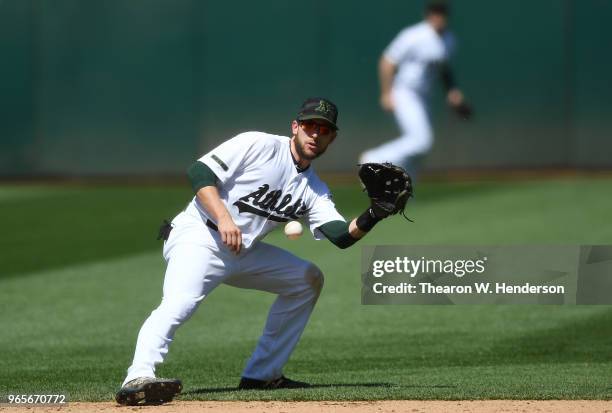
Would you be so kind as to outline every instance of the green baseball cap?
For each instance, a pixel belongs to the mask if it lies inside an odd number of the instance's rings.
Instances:
[[[338,113],[337,106],[328,99],[316,97],[314,98],[309,98],[303,103],[296,119],[299,121],[313,119],[321,119],[326,121],[332,125],[335,129],[339,129],[336,124]]]

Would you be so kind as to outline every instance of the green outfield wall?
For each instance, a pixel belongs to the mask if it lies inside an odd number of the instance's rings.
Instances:
[[[344,0],[295,2],[284,0],[243,1],[151,0],[0,0],[0,47],[3,53],[0,68],[0,175],[180,174],[199,155],[240,131],[259,130],[288,135],[290,122],[303,97],[322,95],[338,102],[341,133],[328,154],[320,160],[318,170],[341,171],[353,169],[360,151],[398,134],[392,116],[379,109],[376,64],[381,52],[400,29],[421,19],[422,2],[389,0],[374,2]],[[437,87],[431,103],[437,141],[425,164],[429,169],[543,167],[612,167],[612,80],[612,56],[609,51],[612,34],[612,0],[528,0],[502,1],[478,0],[454,0],[452,26],[460,43],[453,63],[459,83],[477,110],[474,122],[461,123],[446,109],[441,88]]]

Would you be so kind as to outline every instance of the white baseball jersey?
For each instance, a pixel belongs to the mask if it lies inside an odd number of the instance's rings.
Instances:
[[[292,220],[303,220],[308,226],[316,239],[321,239],[325,236],[316,229],[327,222],[337,220],[346,221],[337,211],[333,202],[327,185],[319,179],[311,166],[303,172],[297,172],[290,150],[290,138],[259,132],[247,132],[238,135],[220,145],[199,159],[211,169],[220,180],[219,191],[220,196],[242,234],[243,246],[247,248],[278,226]],[[205,221],[211,218],[195,196],[184,212],[194,216],[199,216]]]
[[[428,93],[432,78],[435,74],[437,65],[449,59],[455,48],[454,36],[448,30],[439,35],[428,22],[424,21],[409,27],[401,31],[385,50],[383,54],[385,58],[398,66],[398,71],[394,79],[394,87],[408,88],[423,95]]]

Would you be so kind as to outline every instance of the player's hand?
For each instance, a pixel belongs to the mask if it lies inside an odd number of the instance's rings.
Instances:
[[[458,89],[452,89],[448,92],[447,96],[447,100],[450,106],[454,107],[454,108],[459,106],[463,104],[464,100],[464,96],[462,92]]]
[[[466,100],[463,94],[460,90],[456,89],[451,89],[447,95],[447,99],[449,104],[458,117],[462,120],[470,120],[473,116],[474,113],[473,108]]]
[[[391,93],[383,93],[380,98],[380,102],[381,106],[385,111],[389,111],[389,112],[393,111],[395,106],[394,105],[393,99],[391,95]]]
[[[231,217],[227,217],[219,220],[218,225],[218,229],[221,236],[223,242],[230,250],[236,254],[240,252],[242,244],[242,235],[240,229],[236,226]]]

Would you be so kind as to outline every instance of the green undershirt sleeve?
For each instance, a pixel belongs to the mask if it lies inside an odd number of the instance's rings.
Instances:
[[[335,245],[342,249],[349,247],[359,240],[352,237],[349,232],[349,223],[337,220],[326,223],[318,228],[325,236],[328,239]]]
[[[219,181],[218,178],[210,168],[206,165],[200,161],[196,161],[195,163],[191,165],[187,171],[187,174],[193,189],[196,193],[202,188],[208,186],[216,186]]]

